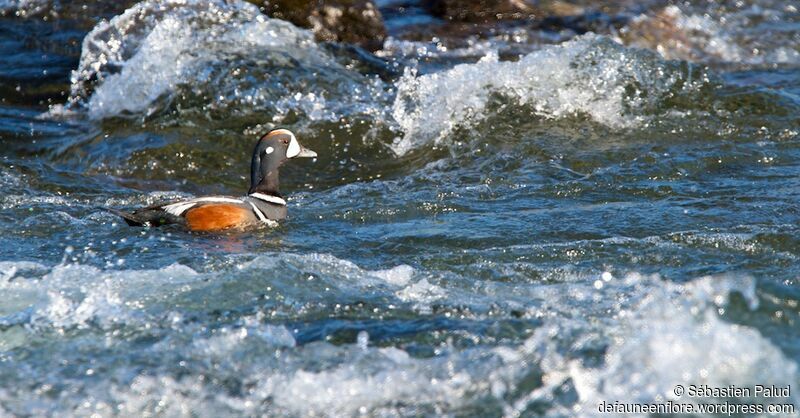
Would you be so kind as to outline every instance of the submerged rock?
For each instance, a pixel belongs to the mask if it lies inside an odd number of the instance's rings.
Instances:
[[[371,0],[345,0],[323,1],[291,0],[247,0],[257,5],[269,16],[289,21],[298,26],[311,29],[317,39],[323,41],[356,44],[372,51],[380,49],[386,36],[386,29],[380,12]]]

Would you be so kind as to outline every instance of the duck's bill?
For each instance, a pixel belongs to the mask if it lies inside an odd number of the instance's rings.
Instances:
[[[310,158],[317,157],[317,153],[316,152],[311,150],[304,147],[301,147],[300,152],[294,157],[297,158],[303,157]]]

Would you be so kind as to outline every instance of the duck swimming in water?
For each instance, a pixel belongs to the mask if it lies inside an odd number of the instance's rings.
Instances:
[[[220,231],[264,224],[275,226],[278,220],[286,218],[287,213],[286,202],[279,193],[279,169],[288,159],[306,157],[316,157],[317,153],[303,147],[298,141],[293,133],[285,129],[275,129],[260,138],[253,153],[251,167],[251,184],[247,195],[242,197],[208,196],[159,204],[135,210],[131,213],[114,209],[110,211],[120,216],[131,226],[158,226],[176,224],[184,226],[191,231]]]

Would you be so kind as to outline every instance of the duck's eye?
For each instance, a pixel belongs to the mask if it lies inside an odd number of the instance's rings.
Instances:
[[[285,144],[288,144],[289,142],[289,140],[288,139],[284,139],[281,141]]]

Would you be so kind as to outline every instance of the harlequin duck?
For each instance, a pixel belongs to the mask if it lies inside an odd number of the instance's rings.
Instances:
[[[208,196],[159,204],[140,209],[130,213],[112,209],[112,212],[122,217],[130,226],[159,226],[171,224],[180,224],[192,231],[219,231],[262,224],[273,226],[277,225],[277,221],[285,218],[287,213],[286,202],[279,193],[279,167],[291,158],[308,157],[317,157],[316,153],[301,146],[293,133],[285,129],[277,129],[271,131],[259,139],[254,151],[251,166],[251,185],[247,195],[241,198],[222,196]]]

